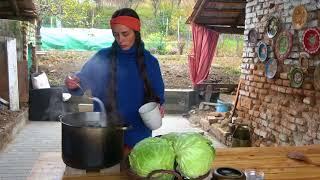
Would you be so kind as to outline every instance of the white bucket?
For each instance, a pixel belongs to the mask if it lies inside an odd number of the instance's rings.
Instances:
[[[160,128],[162,124],[162,119],[161,114],[160,112],[158,103],[154,102],[150,102],[145,104],[139,108],[139,113],[144,123],[149,129],[154,130]]]

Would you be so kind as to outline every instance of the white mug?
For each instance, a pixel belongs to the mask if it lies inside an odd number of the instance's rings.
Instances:
[[[143,105],[139,108],[139,113],[144,123],[149,129],[154,130],[160,128],[162,124],[162,119],[161,114],[159,108],[159,104],[155,102],[150,102]]]

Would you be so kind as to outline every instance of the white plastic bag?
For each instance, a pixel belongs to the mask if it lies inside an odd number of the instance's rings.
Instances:
[[[44,73],[46,72],[43,72],[38,75],[33,77],[32,78],[32,84],[34,89],[39,89],[50,88],[50,85],[46,74]]]

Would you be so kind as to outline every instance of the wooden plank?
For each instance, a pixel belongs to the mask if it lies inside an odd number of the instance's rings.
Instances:
[[[210,9],[206,9],[199,15],[204,16],[214,16],[218,14],[227,14],[232,15],[236,17],[241,13],[245,12],[241,9],[241,10],[228,9],[230,10],[225,10],[221,11],[223,10]]]
[[[213,161],[212,168],[223,167],[233,167],[241,170],[250,169],[254,169],[265,172],[265,179],[278,180],[286,179],[299,180],[320,179],[320,167],[304,163],[304,162],[294,160],[287,158],[287,152],[296,151],[302,152],[316,162],[320,161],[320,145],[310,145],[306,146],[301,146],[297,147],[293,146],[273,147],[256,147],[234,148],[216,148],[216,159]],[[79,176],[63,176],[65,166],[61,158],[61,153],[57,152],[52,152],[50,153],[41,153],[39,159],[33,167],[31,174],[28,180],[48,179],[79,180],[102,180],[106,179],[110,180],[123,179],[130,179],[125,174],[101,175],[102,174],[91,173]]]
[[[216,31],[221,33],[228,34],[239,34],[243,35],[244,33],[244,28],[240,28],[230,27],[232,26],[228,27],[220,27],[207,25],[206,27],[208,27],[208,28]]]
[[[18,7],[17,1],[15,0],[11,0],[9,1],[10,5],[14,11],[15,13],[15,15],[19,16],[20,14],[20,9]]]
[[[237,2],[209,2],[206,4],[206,8],[213,8],[222,10],[223,9],[244,9],[246,6],[246,2],[244,1],[239,1]]]
[[[19,96],[18,81],[17,62],[17,56],[16,39],[12,38],[6,38],[6,47],[7,55],[8,71],[9,91],[9,96],[10,110],[13,111],[18,111],[19,109]]]
[[[28,62],[26,61],[18,61],[18,76],[19,94],[19,101],[25,103],[29,101],[29,89],[28,72]]]
[[[235,22],[235,18],[222,18],[224,17],[216,18],[201,17],[197,17],[195,20],[196,23],[210,25],[227,25],[231,26],[238,25],[243,25],[242,22]]]
[[[308,146],[303,146],[297,147],[293,146],[273,147],[259,147],[237,148],[232,148],[216,149],[216,158],[213,163],[213,168],[225,166],[232,167],[242,170],[249,169],[256,169],[265,172],[265,179],[320,179],[320,167],[319,167],[302,162],[290,159],[287,157],[287,153],[293,151],[297,151],[305,153],[309,157],[314,161],[320,162],[320,145],[310,145]]]
[[[8,81],[8,68],[6,54],[5,41],[4,37],[0,37],[0,97],[6,100],[7,101],[9,101],[9,97],[8,90],[9,92]]]

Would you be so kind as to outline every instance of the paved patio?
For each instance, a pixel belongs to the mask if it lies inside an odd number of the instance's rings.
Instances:
[[[29,175],[35,162],[36,162],[41,152],[61,152],[61,126],[59,122],[49,122],[29,121],[25,126],[16,136],[16,137],[5,149],[0,152],[0,180],[19,180],[26,179]],[[191,132],[189,131],[201,132],[202,130],[196,127],[192,127],[188,120],[179,115],[167,115],[163,121],[163,125],[159,130],[154,131],[153,135],[165,134],[169,132]],[[213,138],[212,140],[215,147],[225,147],[225,146]]]

